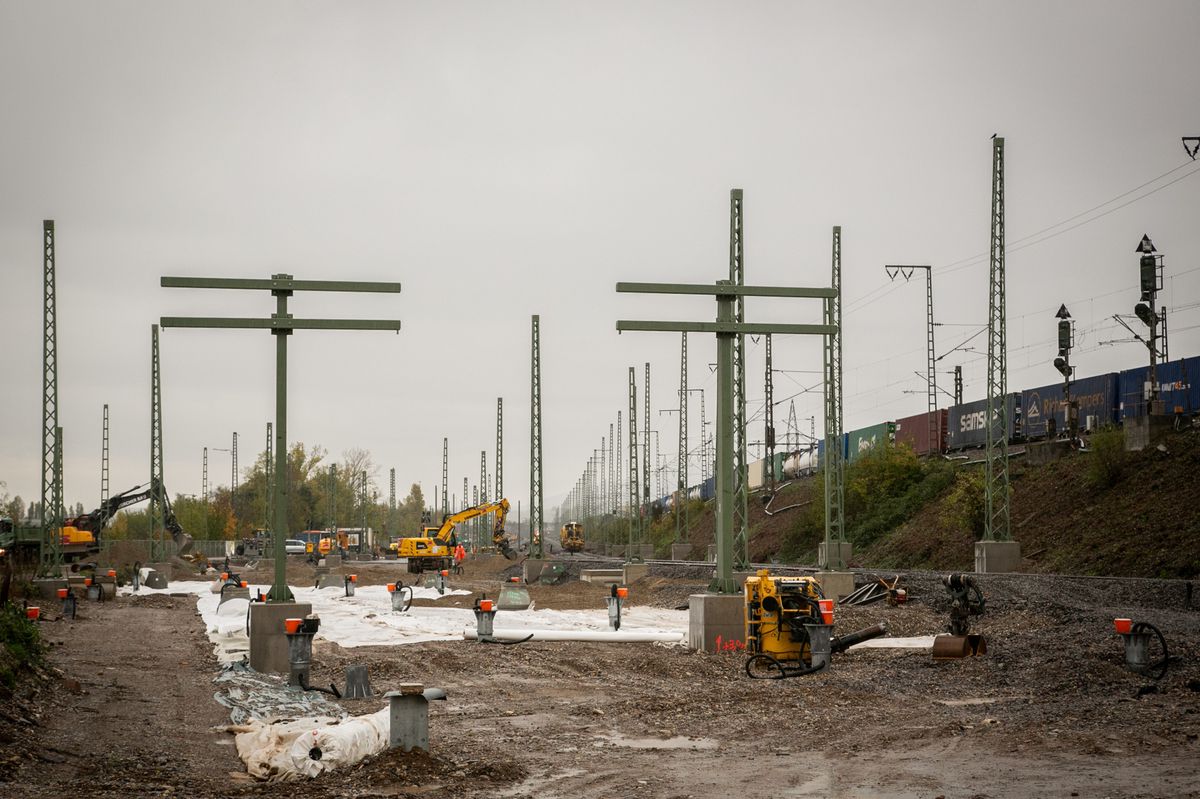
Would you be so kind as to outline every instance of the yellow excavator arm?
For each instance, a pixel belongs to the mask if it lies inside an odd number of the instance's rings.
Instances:
[[[493,528],[493,537],[497,534],[503,536],[505,520],[510,507],[508,499],[501,499],[495,502],[486,502],[446,516],[440,527],[431,537],[439,543],[452,548],[458,544],[454,535],[454,530],[457,525],[476,517],[493,513],[497,515]]]

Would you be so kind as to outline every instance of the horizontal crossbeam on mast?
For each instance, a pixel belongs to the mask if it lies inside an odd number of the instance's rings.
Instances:
[[[642,321],[617,320],[616,327],[618,332],[633,331],[656,332],[690,332],[759,335],[766,334],[829,335],[836,332],[836,327],[826,325],[810,324],[739,323],[731,322]]]
[[[731,284],[687,284],[618,282],[615,289],[619,293],[637,293],[724,296],[749,296],[795,298],[831,298],[836,296],[836,290],[829,288],[780,287],[760,286],[742,286]]]
[[[163,328],[223,328],[289,330],[382,330],[400,332],[401,320],[319,319],[276,318],[221,318],[199,317],[162,317],[160,323]]]
[[[258,279],[183,277],[163,276],[161,280],[161,287],[184,288],[230,289],[254,289],[274,291],[280,290],[293,291],[326,291],[396,293],[401,293],[401,284],[397,282],[302,280],[287,278]]]

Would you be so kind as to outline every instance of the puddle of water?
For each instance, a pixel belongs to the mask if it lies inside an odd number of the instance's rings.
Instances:
[[[639,749],[701,750],[717,748],[719,742],[706,738],[691,738],[684,736],[677,736],[670,738],[631,738],[618,733],[596,736],[602,740],[595,744],[600,747],[605,742],[624,747]]]

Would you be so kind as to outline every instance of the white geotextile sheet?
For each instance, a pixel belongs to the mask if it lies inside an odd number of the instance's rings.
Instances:
[[[471,607],[413,607],[405,613],[392,612],[390,596],[384,585],[358,587],[354,597],[345,597],[343,587],[293,589],[297,601],[310,603],[322,622],[317,637],[347,647],[406,644],[443,640],[462,640],[463,629],[477,626]],[[164,589],[139,588],[138,596],[185,593],[197,596],[197,608],[221,657],[224,649],[231,655],[249,646],[244,632],[247,601],[243,599],[228,600],[218,611],[219,596],[211,592],[212,581],[179,581]],[[593,610],[565,610],[535,609],[498,612],[494,625],[507,629],[599,631],[609,631],[607,607],[599,607]],[[636,605],[623,607],[621,631],[658,633],[667,636],[687,633],[689,612]],[[433,588],[418,587],[413,589],[415,599],[436,599],[470,594],[466,590],[448,591],[442,596]],[[250,594],[269,589],[264,585],[250,585]],[[133,594],[128,588],[122,593]]]

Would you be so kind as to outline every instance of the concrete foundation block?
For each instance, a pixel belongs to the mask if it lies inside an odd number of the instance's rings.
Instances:
[[[1007,573],[1019,571],[1021,564],[1020,543],[1015,541],[977,541],[975,545],[975,573]]]
[[[833,549],[828,553],[830,557],[826,558],[826,544],[822,541],[818,547],[818,564],[823,565],[827,564],[831,570],[843,569],[849,564],[852,555],[853,545],[848,542],[832,542]]]
[[[319,576],[315,585],[319,589],[331,587],[344,587],[344,578],[340,575],[324,574]]]
[[[688,646],[692,649],[712,653],[721,651],[740,650],[745,644],[745,619],[744,598],[740,595],[698,594],[689,596],[689,617]]]
[[[304,618],[312,612],[311,603],[265,603],[255,602],[250,605],[250,667],[261,673],[289,673],[288,643],[283,621],[288,618]]]
[[[1124,419],[1123,427],[1125,434],[1125,450],[1130,451],[1138,451],[1154,445],[1173,431],[1173,417],[1167,416],[1152,415]]]
[[[814,575],[825,597],[835,599],[848,595],[855,590],[854,574],[852,572],[824,571]]]
[[[343,558],[339,555],[331,555],[326,556],[324,559],[327,566],[331,568],[340,568],[343,564]]]
[[[33,585],[37,591],[40,598],[46,600],[57,599],[57,591],[62,588],[68,588],[69,584],[67,579],[59,578],[39,578],[32,581]]]
[[[623,580],[626,585],[630,584],[640,578],[648,576],[649,571],[647,563],[626,563],[623,568]]]
[[[531,558],[525,560],[522,565],[523,581],[527,584],[536,582],[540,577],[545,561],[540,559],[535,559]]]
[[[624,569],[585,569],[580,571],[580,580],[586,582],[600,584],[618,584],[622,582],[624,578]]]
[[[689,559],[692,548],[691,544],[685,543],[677,543],[671,545],[671,559],[678,561]]]
[[[1026,459],[1030,464],[1042,465],[1070,455],[1075,451],[1070,442],[1065,440],[1033,442],[1026,445]]]
[[[164,579],[168,581],[175,579],[174,574],[174,568],[172,564],[168,562],[156,562],[145,564],[145,566],[156,571],[163,576]]]

